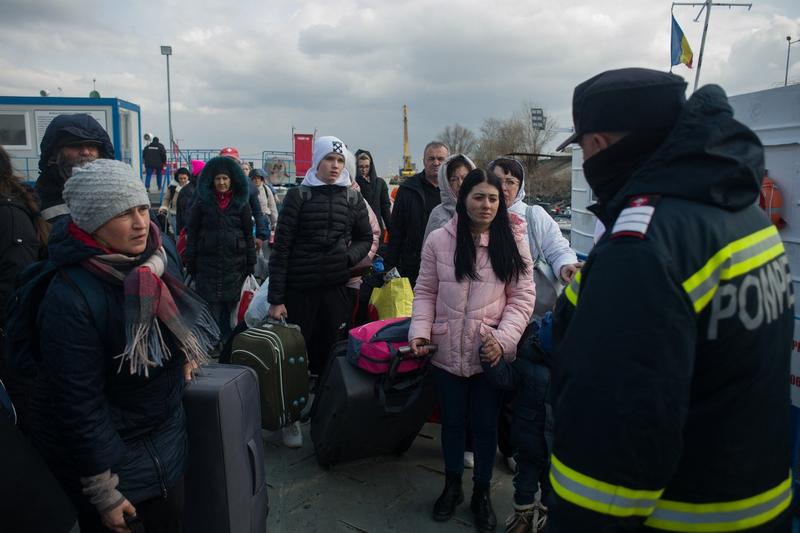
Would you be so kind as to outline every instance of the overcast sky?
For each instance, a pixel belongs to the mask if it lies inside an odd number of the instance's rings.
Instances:
[[[402,104],[408,104],[411,154],[420,169],[422,147],[448,124],[459,123],[476,131],[486,117],[507,117],[528,102],[544,108],[563,126],[571,126],[570,107],[573,86],[602,70],[631,66],[669,69],[671,2],[660,0],[570,0],[462,1],[440,0],[338,0],[213,2],[181,0],[114,2],[78,0],[1,0],[0,15],[0,95],[37,95],[42,88],[64,96],[88,96],[94,77],[101,96],[121,98],[142,106],[142,129],[168,140],[165,61],[158,48],[162,43],[172,45],[171,71],[173,130],[182,148],[210,148],[233,145],[247,158],[260,160],[261,150],[291,150],[291,131],[340,136],[353,150],[361,148],[372,150],[381,175],[395,174],[402,158]],[[713,8],[700,83],[718,83],[733,95],[783,84],[788,35],[800,39],[800,0],[753,0],[753,8]],[[700,8],[675,6],[675,15],[698,59],[703,21],[693,22]],[[800,83],[800,43],[794,46],[788,77]],[[693,83],[695,71],[679,65],[673,71]]]

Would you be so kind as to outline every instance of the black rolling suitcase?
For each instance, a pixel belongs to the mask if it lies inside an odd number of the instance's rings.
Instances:
[[[211,364],[201,368],[187,388],[184,396],[189,442],[189,463],[185,477],[185,531],[195,533],[263,533],[266,529],[268,502],[261,424],[259,391],[256,373],[251,369],[240,366]]]
[[[363,371],[350,364],[344,355],[347,340],[337,344],[321,381],[312,411],[311,426],[311,435],[318,462],[322,467],[329,467],[335,463],[380,455],[401,454],[410,447],[431,411],[434,403],[434,392],[432,376],[426,372],[396,382],[387,391],[381,378]]]

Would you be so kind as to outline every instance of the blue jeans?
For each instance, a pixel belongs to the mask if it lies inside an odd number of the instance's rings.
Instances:
[[[146,167],[145,187],[149,190],[152,175],[155,170],[156,174],[157,186],[160,191],[162,184],[163,168],[161,167],[156,168],[150,167]]]
[[[208,302],[208,306],[209,310],[220,329],[220,341],[223,345],[232,331],[230,323],[230,319],[234,308],[239,304],[238,300],[231,302]]]
[[[446,473],[462,476],[464,468],[465,439],[467,430],[467,419],[472,436],[475,462],[472,480],[476,483],[490,483],[492,476],[493,465],[497,446],[497,423],[501,400],[501,392],[490,384],[483,373],[466,378],[455,375],[438,368],[433,368],[441,409],[441,437]]]

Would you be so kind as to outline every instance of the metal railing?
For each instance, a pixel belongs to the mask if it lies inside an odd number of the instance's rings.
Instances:
[[[28,181],[35,182],[39,176],[39,169],[38,165],[39,161],[39,157],[17,157],[11,156],[10,158],[12,167],[16,173],[18,175]],[[132,164],[130,156],[121,160],[127,163]]]

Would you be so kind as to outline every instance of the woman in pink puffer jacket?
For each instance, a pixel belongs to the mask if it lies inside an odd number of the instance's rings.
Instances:
[[[475,525],[481,531],[494,531],[496,520],[490,501],[489,488],[497,442],[497,422],[501,393],[491,385],[483,374],[481,363],[496,364],[502,356],[513,361],[518,342],[529,321],[535,301],[535,291],[530,273],[532,263],[527,241],[525,222],[507,211],[500,182],[496,176],[477,168],[467,175],[459,191],[455,217],[443,227],[431,233],[423,247],[420,273],[417,281],[409,336],[412,352],[426,354],[425,344],[439,345],[432,362],[442,413],[442,444],[446,474],[445,490],[435,503],[433,517],[438,521],[448,520],[463,500],[461,482],[467,418],[472,432],[475,456],[474,483],[471,508],[475,516]]]

